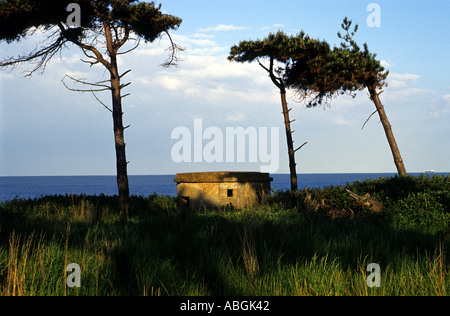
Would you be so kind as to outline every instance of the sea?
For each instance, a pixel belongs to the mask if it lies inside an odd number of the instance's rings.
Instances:
[[[117,185],[115,176],[20,176],[18,177],[0,177],[0,202],[16,199],[30,199],[38,198],[49,195],[69,195],[73,194],[77,195],[81,194],[92,195],[105,195],[110,196],[117,195]],[[333,174],[298,174],[298,184],[299,188],[319,188],[330,186],[344,185],[351,182],[395,176],[395,173],[337,173]],[[176,196],[176,184],[174,181],[175,175],[146,175],[140,176],[130,175],[129,180],[130,194],[140,196],[159,195]],[[290,188],[290,178],[289,174],[270,174],[273,179],[271,185],[273,190],[285,190]],[[449,173],[431,173],[439,175],[449,175]],[[410,175],[417,176],[422,173],[414,173]]]

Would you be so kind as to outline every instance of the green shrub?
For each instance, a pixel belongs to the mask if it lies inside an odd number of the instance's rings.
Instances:
[[[425,233],[438,234],[444,233],[448,230],[450,221],[450,214],[448,211],[448,203],[446,207],[442,202],[448,200],[448,194],[430,193],[426,192],[424,193],[421,192],[417,193],[411,193],[405,198],[399,200],[388,210],[389,214],[392,218],[393,224],[400,228],[405,229],[417,230]]]
[[[405,176],[383,177],[374,180],[370,179],[363,181],[356,181],[345,186],[352,191],[362,195],[368,192],[373,197],[384,203],[392,203],[405,198],[409,195],[421,192],[432,192],[441,191],[446,197],[447,202],[443,205],[450,205],[450,176],[437,175],[429,176],[421,175],[419,176]]]

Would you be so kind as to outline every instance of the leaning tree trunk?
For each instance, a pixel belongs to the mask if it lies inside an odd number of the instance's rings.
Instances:
[[[280,88],[281,98],[284,120],[288,148],[289,164],[290,171],[291,189],[293,191],[298,191],[297,177],[296,168],[295,155],[295,151],[293,145],[292,132],[290,124],[291,122],[289,116],[290,111],[288,108],[286,98],[286,91],[284,87]]]
[[[407,173],[398,147],[390,124],[381,102],[374,86],[369,86],[368,88],[371,98],[374,103],[379,114],[380,119],[384,129],[389,145],[393,155],[395,165],[400,176],[404,176],[408,174]]]

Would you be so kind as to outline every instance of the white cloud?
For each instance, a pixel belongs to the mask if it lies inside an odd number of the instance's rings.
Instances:
[[[444,94],[440,99],[436,99],[437,102],[434,103],[431,108],[429,112],[429,117],[433,118],[434,119],[440,119],[447,116],[450,112],[450,94]]]
[[[416,96],[427,94],[433,94],[437,91],[432,90],[417,88],[409,88],[405,89],[399,90],[395,92],[395,96],[399,98],[407,98],[411,97]]]
[[[232,112],[231,112],[226,115],[227,121],[236,122],[245,120],[248,117],[245,114],[239,111],[234,111]]]
[[[433,94],[436,92],[435,90],[425,89],[418,87],[416,87],[420,78],[420,75],[408,73],[390,73],[387,80],[388,86],[388,93],[382,96],[387,99],[394,100],[402,100],[408,98],[421,96],[427,94]]]
[[[395,80],[406,81],[417,81],[420,77],[419,75],[406,73],[402,74],[396,73],[390,73],[388,78]]]
[[[185,84],[183,81],[173,76],[162,76],[158,78],[158,82],[166,89],[168,90],[175,91],[182,89]]]
[[[278,28],[283,28],[286,26],[283,24],[273,24],[269,26],[262,27],[261,30],[263,30],[263,31],[277,28],[280,29]]]
[[[275,87],[268,78],[266,72],[256,64],[229,62],[226,54],[204,55],[204,51],[188,37],[176,39],[186,43],[191,42],[193,49],[189,49],[189,54],[182,54],[181,59],[177,67],[161,68],[146,62],[148,56],[152,55],[152,60],[163,60],[168,52],[159,50],[161,56],[155,55],[152,51],[149,55],[145,52],[140,56],[132,58],[126,61],[126,67],[133,69],[131,81],[136,84],[135,91],[146,91],[138,93],[140,98],[152,98],[151,89],[157,89],[158,93],[167,94],[170,99],[170,103],[185,104],[192,104],[194,111],[199,111],[206,106],[223,111],[223,118],[229,121],[241,121],[247,119],[259,106],[273,103],[278,107],[280,100]],[[209,50],[217,49],[216,45],[212,42]],[[245,110],[238,110],[240,106],[245,106]],[[152,48],[142,48],[150,52]],[[142,63],[146,63],[144,68]]]
[[[350,127],[355,125],[353,121],[348,119],[346,119],[341,116],[338,116],[334,118],[334,122],[336,125],[343,126],[350,126]]]
[[[389,80],[388,84],[390,85],[388,86],[394,89],[406,88],[407,87],[407,83],[403,81],[397,80],[392,80],[394,79],[390,80]]]
[[[14,79],[14,77],[11,73],[1,72],[0,73],[0,80],[10,80]]]
[[[391,66],[392,64],[384,60],[380,60],[381,66],[385,68],[387,68]]]
[[[450,94],[445,94],[447,95],[443,95],[442,98],[447,105],[450,105]]]
[[[220,25],[213,27],[201,28],[197,31],[200,32],[208,32],[217,31],[215,32],[222,31],[236,31],[240,30],[249,29],[250,27],[237,26],[233,25],[228,25],[220,24]]]
[[[387,80],[388,86],[389,87],[393,89],[404,89],[408,87],[408,83],[409,84],[412,82],[416,82],[420,77],[419,75],[406,73],[402,74],[396,73],[390,73]]]

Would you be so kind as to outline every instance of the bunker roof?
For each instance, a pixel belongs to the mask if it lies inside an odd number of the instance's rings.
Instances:
[[[269,182],[273,181],[273,178],[269,176],[269,173],[249,172],[199,172],[195,173],[178,173],[174,181],[178,183],[213,183],[236,182]]]

